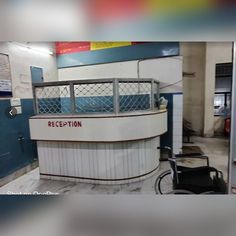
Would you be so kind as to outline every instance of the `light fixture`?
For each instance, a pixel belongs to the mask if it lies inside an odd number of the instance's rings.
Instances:
[[[48,49],[44,48],[36,48],[28,44],[26,44],[15,42],[11,42],[9,43],[14,44],[25,49],[29,50],[42,54],[53,55],[54,53]]]

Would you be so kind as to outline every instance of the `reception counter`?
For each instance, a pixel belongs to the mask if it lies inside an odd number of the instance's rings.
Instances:
[[[30,118],[29,122],[30,126],[31,138],[37,141],[40,174],[41,178],[70,181],[78,181],[102,184],[127,183],[135,181],[139,181],[150,176],[155,173],[159,165],[159,150],[156,148],[159,146],[160,136],[167,131],[167,110],[160,111],[155,105],[153,109],[119,112],[102,113],[92,112],[84,114],[48,114],[41,112]],[[65,101],[60,101],[61,107],[65,105]],[[39,101],[35,102],[39,107]],[[55,107],[55,101],[53,101],[53,107]],[[50,104],[52,103],[51,96],[50,98]]]

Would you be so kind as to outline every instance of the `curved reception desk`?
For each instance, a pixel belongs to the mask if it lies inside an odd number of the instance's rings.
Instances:
[[[158,89],[155,96],[153,88],[154,85],[153,80],[145,80],[141,82],[126,80],[119,81],[113,79],[108,81],[112,88],[112,94],[104,101],[104,84],[107,80],[102,84],[101,80],[91,81],[82,81],[57,83],[48,83],[40,84],[35,86],[35,107],[37,114],[29,119],[30,126],[31,138],[37,141],[40,174],[41,178],[71,181],[77,181],[104,184],[119,184],[142,180],[154,174],[159,165],[159,150],[156,148],[159,146],[160,136],[167,131],[167,110],[159,111],[155,102],[158,98]],[[99,82],[103,89],[101,94],[83,96],[76,94],[76,86],[90,86],[87,91],[91,91],[91,87],[96,87],[95,91],[99,90]],[[125,85],[126,87],[132,85],[132,88],[136,94],[122,95],[120,87]],[[111,95],[111,112],[96,112],[103,109],[108,103]],[[64,87],[69,83],[69,89],[65,90],[70,94],[66,98],[61,96],[65,92]],[[142,83],[150,85],[145,91],[140,85]],[[69,114],[65,112],[67,104],[73,112]],[[52,88],[54,91],[56,86],[56,94],[49,98],[45,98],[45,96],[52,96]],[[50,112],[48,111],[55,111],[55,108],[60,110],[60,113]],[[50,88],[50,92],[45,92],[45,87]],[[122,99],[127,103],[122,105]],[[147,89],[150,93],[147,96]],[[87,112],[80,112],[85,109]],[[122,96],[126,96],[125,100]]]

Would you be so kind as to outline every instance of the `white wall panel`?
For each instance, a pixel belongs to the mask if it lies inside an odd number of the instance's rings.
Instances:
[[[161,82],[161,87],[166,87],[160,92],[182,92],[182,57],[173,57],[152,59],[144,60],[139,62],[138,60],[134,61],[121,62],[113,63],[109,63],[97,65],[93,65],[76,67],[59,69],[59,80],[63,81],[64,80],[95,79],[102,78],[112,78],[116,77],[121,78],[138,78],[139,75],[141,79],[142,78],[153,78]],[[169,86],[170,84],[174,84],[175,85]],[[139,68],[139,74],[138,71],[138,66]],[[176,84],[174,83],[179,82]]]
[[[183,94],[173,95],[173,150],[176,154],[181,152],[182,146],[183,127]]]
[[[166,58],[156,59],[142,61],[140,64],[140,77],[147,78],[154,78],[161,82],[160,84],[161,92],[164,93],[169,93],[182,92],[182,57],[170,57]]]
[[[29,50],[17,44],[13,43],[2,42],[0,45],[0,53],[3,53],[9,55],[9,58],[11,70],[12,86],[13,96],[21,98],[32,98],[32,87],[30,66],[33,66],[43,68],[44,80],[47,81],[58,81],[58,73],[56,61],[56,57],[51,55],[39,53],[36,51]],[[54,43],[31,43],[30,45],[35,48],[45,48],[54,51]]]
[[[119,77],[120,78],[137,78],[137,61],[130,61],[128,62],[122,62],[110,63],[95,65],[84,66],[67,68],[59,69],[59,80],[63,81],[64,80],[71,80],[88,79],[109,78]]]

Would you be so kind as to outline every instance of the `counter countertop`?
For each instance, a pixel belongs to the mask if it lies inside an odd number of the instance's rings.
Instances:
[[[136,116],[153,115],[158,113],[162,113],[167,112],[166,108],[165,110],[143,111],[131,112],[118,113],[117,115],[113,113],[107,113],[109,114],[104,113],[96,114],[97,113],[85,114],[63,114],[59,115],[53,114],[48,114],[31,116],[30,119],[48,119],[73,118],[98,118],[117,117],[125,117]]]
[[[96,114],[97,113],[91,114],[57,114],[59,115],[52,114],[36,115],[29,118],[31,119],[47,119],[54,118],[58,119],[63,118],[97,118],[118,117],[124,117],[137,116],[152,115],[160,113],[164,113],[168,111],[166,109],[164,110],[145,111],[127,112],[115,114],[113,113],[107,113],[109,114],[104,113]]]

